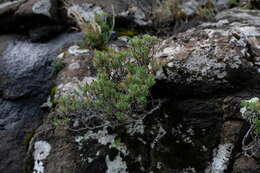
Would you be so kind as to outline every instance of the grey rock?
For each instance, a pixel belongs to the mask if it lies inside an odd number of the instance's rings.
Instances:
[[[3,78],[0,83],[0,87],[3,95],[3,98],[8,99],[15,99],[20,97],[24,97],[33,96],[38,94],[42,92],[46,92],[49,86],[48,81],[50,80],[52,73],[52,68],[49,66],[54,57],[56,57],[60,48],[66,43],[72,43],[72,42],[80,39],[80,35],[64,35],[55,39],[48,43],[33,43],[17,38],[15,38],[5,41],[7,46],[3,52],[0,61],[1,67],[0,71],[0,75]]]
[[[165,63],[164,73],[158,71],[157,75],[157,79],[165,80],[174,85],[180,86],[180,89],[185,89],[186,87],[192,92],[211,93],[223,89],[231,89],[238,88],[254,77],[257,73],[258,64],[256,57],[260,47],[257,42],[259,34],[258,24],[253,24],[252,20],[256,22],[256,21],[260,20],[260,11],[255,11],[241,10],[233,9],[219,14],[217,17],[218,21],[214,23],[205,23],[197,27],[163,41],[158,47],[158,50],[153,57],[160,63]],[[238,16],[241,16],[242,20],[238,21]]]
[[[32,134],[35,129],[40,125],[44,112],[39,108],[46,100],[50,88],[52,73],[51,62],[65,45],[72,43],[81,39],[81,34],[64,34],[46,43],[32,43],[17,36],[9,36],[1,37],[0,42],[0,62],[1,66],[0,73],[0,90],[2,94],[2,98],[0,97],[0,166],[0,172],[8,173],[21,172],[24,166],[24,159],[28,145],[29,139],[28,135]]]
[[[195,0],[191,0],[187,1],[183,1],[185,2],[181,5],[181,9],[183,13],[184,11],[185,15],[189,16],[194,15],[197,11],[197,10],[200,6],[199,2],[198,2]]]

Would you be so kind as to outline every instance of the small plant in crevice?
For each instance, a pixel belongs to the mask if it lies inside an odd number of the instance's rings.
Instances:
[[[64,63],[63,59],[56,58],[55,61],[54,59],[51,65],[53,69],[53,74],[56,75],[65,67],[65,61]]]
[[[256,97],[249,100],[245,100],[241,102],[242,109],[241,107],[240,111],[241,113],[243,118],[250,124],[250,127],[243,139],[242,144],[242,148],[245,155],[252,156],[256,154],[256,153],[260,148],[260,102],[259,98]]]
[[[214,5],[212,2],[213,1],[208,1],[208,2],[197,10],[197,15],[200,17],[207,19],[211,19],[215,17],[216,13]]]
[[[182,23],[187,20],[187,17],[183,11],[182,11],[180,6],[182,2],[182,0],[168,0],[162,1],[162,2],[158,0],[157,2],[158,6],[154,9],[152,13],[154,21],[155,24],[159,26],[159,25],[166,24],[173,21],[177,24]]]
[[[239,4],[240,6],[240,8],[245,9],[260,9],[260,1],[258,0],[250,0],[248,3],[248,1],[244,3]]]
[[[94,66],[97,70],[97,79],[91,83],[79,88],[83,91],[73,96],[63,98],[59,103],[58,111],[66,117],[75,118],[81,121],[85,128],[91,129],[92,128],[99,127],[105,124],[114,127],[120,124],[129,122],[144,118],[147,114],[147,104],[149,103],[150,89],[155,84],[155,77],[151,70],[148,67],[152,61],[154,45],[160,41],[156,38],[145,34],[143,37],[134,37],[129,42],[129,48],[123,50],[117,51],[110,49],[106,51],[95,51]]]
[[[114,25],[115,21],[114,17],[110,17],[106,14],[96,14],[95,16],[95,20],[90,22],[84,22],[82,30],[84,34],[84,39],[81,45],[82,47],[86,47],[88,46],[93,48],[100,49],[104,48],[106,44],[110,41],[112,33],[114,29]]]

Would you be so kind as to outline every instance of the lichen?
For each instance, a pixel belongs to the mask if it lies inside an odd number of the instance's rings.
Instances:
[[[84,136],[78,136],[75,138],[75,142],[77,142],[79,146],[79,149],[83,148],[82,147],[83,142],[90,139],[94,139],[98,141],[98,143],[102,144],[103,145],[108,145],[109,148],[115,148],[119,151],[125,155],[128,155],[128,151],[126,147],[122,142],[118,143],[118,138],[115,137],[117,136],[113,134],[109,134],[106,128],[102,130],[97,131],[99,132],[94,132],[91,130],[87,132]]]
[[[44,173],[44,169],[43,160],[45,160],[48,156],[49,155],[51,150],[51,146],[48,142],[44,141],[37,141],[34,145],[34,154],[33,152],[34,160],[34,166],[33,173]]]
[[[107,170],[106,173],[128,173],[127,168],[126,162],[124,161],[123,161],[122,157],[119,156],[121,155],[117,155],[115,159],[112,162],[109,158],[109,156],[106,157]]]
[[[52,5],[50,0],[40,0],[38,1],[33,5],[32,10],[35,14],[43,14],[47,16],[51,17],[50,11],[51,7],[51,5]]]
[[[213,159],[213,161],[211,165],[206,169],[205,173],[224,173],[224,172],[227,168],[231,155],[234,145],[232,144],[220,144],[218,147],[218,149]]]

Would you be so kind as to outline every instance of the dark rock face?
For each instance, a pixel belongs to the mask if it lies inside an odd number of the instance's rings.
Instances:
[[[76,41],[75,36],[68,35],[55,39],[48,43],[38,44],[31,43],[28,41],[20,39],[20,40],[15,38],[12,40],[7,41],[7,47],[3,52],[0,61],[2,67],[0,71],[0,75],[3,76],[4,80],[2,80],[0,84],[2,88],[3,98],[8,99],[16,99],[14,98],[33,96],[40,93],[45,94],[49,91],[45,88],[49,88],[50,84],[48,84],[51,77],[52,70],[50,66],[52,60],[59,49],[66,43]]]
[[[0,144],[0,172],[9,173],[21,172],[24,166],[23,161],[28,143],[28,135],[40,125],[42,117],[45,113],[40,110],[41,103],[45,102],[51,85],[52,69],[51,64],[52,60],[56,57],[60,50],[65,44],[80,40],[80,34],[64,34],[47,43],[32,43],[25,39],[17,36],[3,37],[0,41],[3,45],[0,60],[1,67],[0,72],[1,79],[0,83],[2,96],[0,99],[0,135],[1,139]]]

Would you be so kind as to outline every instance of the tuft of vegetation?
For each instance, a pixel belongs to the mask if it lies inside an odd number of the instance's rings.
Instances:
[[[197,15],[200,17],[207,19],[211,19],[215,17],[216,13],[214,5],[212,2],[212,1],[209,0],[207,3],[197,10]]]
[[[228,3],[230,7],[236,7],[240,5],[240,4],[239,0],[228,0]]]
[[[94,21],[84,23],[83,29],[84,35],[84,40],[81,45],[82,47],[86,47],[88,46],[93,48],[100,49],[104,48],[106,44],[110,41],[113,29],[114,29],[114,16],[113,18],[109,18],[107,14],[96,14],[95,19]]]
[[[33,131],[28,132],[25,136],[23,140],[23,144],[26,146],[27,150],[29,146],[32,139],[35,134],[35,130],[31,130]]]
[[[186,21],[187,17],[183,11],[181,10],[180,5],[182,2],[182,0],[174,0],[176,1],[170,0],[166,0],[161,2],[160,1],[156,2],[158,3],[158,7],[156,7],[153,11],[153,15],[154,23],[158,25],[165,24],[166,24],[173,21],[177,23],[181,23],[184,21]]]
[[[64,63],[63,59],[56,58],[52,63],[51,65],[53,70],[53,74],[56,75],[65,67],[65,63]]]
[[[154,50],[154,46],[159,40],[155,37],[147,35],[143,35],[145,36],[132,38],[129,42],[129,48],[117,52],[111,48],[106,51],[95,51],[94,66],[97,70],[97,79],[90,84],[81,87],[82,93],[78,93],[74,96],[67,97],[60,100],[58,109],[60,113],[66,117],[72,117],[72,115],[80,115],[76,118],[81,120],[85,126],[89,127],[89,120],[86,114],[90,113],[95,120],[99,119],[103,122],[107,122],[111,125],[139,119],[144,116],[150,94],[150,88],[155,84],[155,77],[149,69],[148,67],[151,63]]]
[[[241,102],[241,107],[242,105],[241,111],[240,109],[243,118],[250,124],[250,127],[248,131],[244,137],[242,143],[242,148],[245,154],[251,156],[253,156],[257,151],[260,147],[260,102],[259,98],[253,98],[249,100],[245,100]],[[249,143],[247,142],[251,140],[251,142]]]

